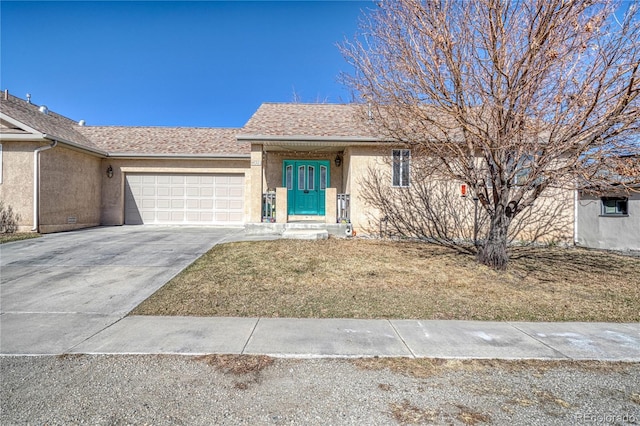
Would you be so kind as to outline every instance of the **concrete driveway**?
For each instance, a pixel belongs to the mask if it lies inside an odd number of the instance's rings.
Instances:
[[[123,226],[95,228],[71,232],[45,235],[41,238],[0,245],[0,354],[56,354],[66,352],[107,327],[121,320],[129,312],[187,266],[217,243],[243,239],[244,231],[240,228]]]

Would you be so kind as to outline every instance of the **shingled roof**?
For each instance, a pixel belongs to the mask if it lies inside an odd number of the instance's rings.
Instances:
[[[124,155],[128,154],[143,155],[192,155],[249,156],[251,146],[247,143],[241,143],[236,140],[238,129],[230,128],[197,128],[175,127],[136,127],[114,126],[87,126],[79,129],[84,135],[98,144],[111,155]]]
[[[89,149],[99,149],[97,145],[77,130],[81,128],[75,121],[51,111],[44,112],[40,111],[39,106],[28,102],[5,92],[0,97],[0,112],[35,130],[40,133],[44,134],[49,138],[73,143]],[[15,129],[3,129],[2,134],[13,133],[21,133]]]
[[[263,103],[240,132],[239,139],[252,139],[262,137],[275,137],[298,138],[302,139],[313,138],[369,139],[374,140],[378,139],[373,126],[368,123],[362,106],[354,104],[319,104]]]
[[[6,93],[0,98],[0,111],[7,116],[45,135],[49,138],[76,145],[102,154],[115,155],[158,155],[231,156],[249,156],[250,150],[249,143],[238,142],[236,138],[239,129],[229,128],[146,127],[108,126],[81,126],[73,120],[51,111],[44,113],[40,111],[39,106]],[[2,135],[15,135],[26,133],[18,128],[0,128]]]

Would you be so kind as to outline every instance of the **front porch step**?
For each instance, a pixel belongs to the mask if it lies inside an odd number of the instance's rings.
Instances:
[[[346,237],[347,224],[330,224],[315,222],[291,222],[289,223],[247,223],[245,226],[245,234],[252,236],[272,236],[288,238],[285,233],[292,236],[291,238],[295,238],[308,232],[310,239],[322,239],[330,234],[337,237]]]
[[[284,230],[281,236],[284,239],[292,239],[311,240],[315,240],[328,239],[329,234],[326,229],[302,228],[288,228]]]

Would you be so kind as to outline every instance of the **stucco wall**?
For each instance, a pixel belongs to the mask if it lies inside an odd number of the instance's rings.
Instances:
[[[346,192],[351,194],[351,220],[357,233],[376,234],[380,233],[380,211],[374,208],[365,201],[366,196],[363,181],[369,177],[370,170],[375,170],[382,179],[388,181],[383,183],[390,191],[389,196],[396,194],[401,201],[403,195],[411,195],[415,186],[415,180],[420,178],[416,168],[416,159],[411,159],[411,183],[409,188],[391,188],[391,159],[393,147],[387,147],[350,147],[345,152],[345,180]],[[548,189],[534,204],[534,207],[520,215],[514,221],[511,229],[514,234],[515,240],[530,241],[534,239],[538,242],[553,242],[572,243],[574,205],[572,189]],[[460,196],[460,183],[445,178],[428,191],[436,191],[439,195],[433,195],[435,204],[431,203],[432,208],[442,210],[443,220],[441,226],[456,227],[455,234],[462,234],[461,238],[472,238],[474,226],[474,204],[471,196],[464,198]],[[479,218],[483,213],[479,206]],[[482,237],[481,229],[478,237]]]
[[[368,234],[375,233],[378,228],[379,211],[366,204],[363,191],[361,184],[363,179],[369,174],[369,168],[380,168],[390,171],[390,165],[385,159],[385,155],[391,156],[391,148],[369,147],[350,147],[345,150],[345,157],[344,166],[346,171],[345,182],[345,192],[350,194],[350,211],[351,221],[356,232],[360,234]]]
[[[33,224],[33,152],[37,147],[47,145],[46,143],[28,142],[12,142],[2,141],[2,182],[0,185],[0,199],[4,202],[5,206],[11,206],[13,210],[19,217],[19,231],[24,232],[31,231]]]
[[[220,173],[239,173],[245,175],[245,222],[249,221],[251,211],[250,206],[251,185],[250,160],[208,160],[154,159],[125,159],[105,158],[101,162],[102,186],[101,221],[102,225],[122,225],[124,221],[124,200],[125,182],[124,177],[126,173],[195,173],[199,174]],[[114,173],[112,178],[107,178],[106,171],[109,166],[112,166]]]
[[[601,197],[583,194],[579,198],[577,209],[577,245],[593,248],[620,250],[640,250],[640,194],[635,193],[628,196],[628,216],[601,216]]]
[[[101,180],[102,176],[100,168],[101,159],[96,156],[66,148],[59,145],[40,154],[41,177],[40,182],[40,231],[44,233],[63,231],[100,225]]]

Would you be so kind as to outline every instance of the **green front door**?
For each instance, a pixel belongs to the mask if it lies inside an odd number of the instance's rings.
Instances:
[[[329,175],[330,165],[329,161],[319,160],[285,160],[283,164],[283,185],[287,188],[288,202],[288,215],[325,215],[325,191],[328,186],[330,181]]]

